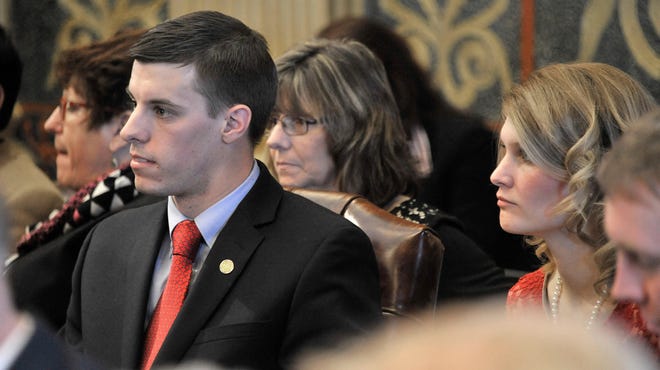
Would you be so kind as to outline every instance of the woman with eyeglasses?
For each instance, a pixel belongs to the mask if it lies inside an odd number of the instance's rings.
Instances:
[[[63,51],[55,65],[55,74],[63,89],[60,102],[44,124],[45,130],[54,135],[54,145],[57,155],[57,184],[71,195],[61,208],[52,212],[50,218],[31,226],[17,246],[17,256],[6,269],[19,308],[31,310],[57,328],[63,325],[70,292],[71,276],[78,252],[88,231],[103,218],[122,209],[153,202],[156,198],[139,194],[134,185],[134,176],[129,166],[130,158],[127,144],[117,135],[131,112],[132,104],[125,90],[131,74],[132,62],[127,51],[145,31],[139,30],[122,31],[108,40]]]
[[[438,233],[446,248],[438,298],[440,304],[456,298],[471,298],[497,294],[502,297],[513,282],[495,264],[462,230],[462,225],[453,217],[414,198],[416,187],[416,171],[396,105],[382,63],[362,44],[355,41],[331,40],[311,40],[286,53],[276,61],[279,82],[278,97],[271,121],[267,143],[277,177],[283,186],[336,191],[360,194],[379,206],[400,217],[430,226]]]

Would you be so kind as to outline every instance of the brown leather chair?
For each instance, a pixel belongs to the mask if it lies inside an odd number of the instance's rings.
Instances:
[[[427,227],[395,216],[378,207],[362,196],[344,193],[293,188],[286,189],[307,198],[345,217],[363,230],[371,240],[379,267],[381,290],[381,304],[384,315],[414,317],[416,312],[426,309],[435,308],[444,251],[444,247],[437,234]]]

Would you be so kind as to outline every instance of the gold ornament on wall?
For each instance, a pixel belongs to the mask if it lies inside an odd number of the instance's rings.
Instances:
[[[605,31],[616,16],[618,10],[619,24],[626,44],[636,63],[654,79],[660,79],[660,51],[656,40],[660,35],[660,0],[648,0],[648,10],[649,20],[653,26],[651,32],[655,31],[655,35],[646,35],[640,21],[637,2],[629,0],[589,0],[586,5],[581,21],[579,52],[577,60],[582,61],[592,61],[595,55]]]
[[[58,32],[54,52],[55,56],[61,50],[88,44],[93,41],[107,39],[118,31],[128,27],[151,27],[163,21],[162,11],[167,1],[161,0],[143,1],[139,2],[128,0],[117,0],[113,2],[105,0],[92,0],[83,2],[79,0],[59,0],[58,5],[68,16],[61,26]],[[52,86],[55,81],[51,71],[48,78],[48,86]]]
[[[495,0],[475,14],[465,18],[459,18],[461,9],[467,4],[468,0],[447,0],[443,7],[435,0],[420,0],[418,4],[422,11],[415,11],[397,0],[384,0],[379,3],[385,13],[396,20],[398,31],[407,38],[416,57],[425,68],[433,73],[435,83],[443,92],[447,100],[457,107],[465,109],[475,102],[479,92],[488,90],[498,85],[501,92],[505,92],[513,85],[509,59],[505,46],[501,39],[491,28],[494,23],[501,19],[510,5],[508,0]]]

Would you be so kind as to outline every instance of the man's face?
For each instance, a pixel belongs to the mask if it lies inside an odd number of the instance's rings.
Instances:
[[[645,186],[637,185],[634,190],[635,198],[622,194],[613,194],[605,199],[605,229],[611,240],[618,245],[617,262],[615,279],[612,289],[612,294],[615,299],[622,301],[631,301],[638,304],[650,330],[660,335],[660,199]]]
[[[135,103],[135,108],[120,134],[122,138],[130,143],[131,167],[135,173],[136,187],[142,192],[160,195],[172,195],[176,197],[195,197],[205,194],[213,182],[212,178],[222,171],[223,167],[228,160],[226,154],[227,149],[220,136],[226,124],[224,110],[216,117],[209,117],[206,99],[194,87],[196,73],[193,66],[182,66],[166,63],[142,63],[135,61],[127,90]]]

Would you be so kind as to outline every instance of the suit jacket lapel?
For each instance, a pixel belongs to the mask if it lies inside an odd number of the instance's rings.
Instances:
[[[217,238],[178,315],[153,364],[179,361],[192,344],[194,340],[221,303],[231,287],[240,276],[248,263],[251,256],[264,238],[256,226],[273,221],[283,190],[260,162],[260,175],[254,186],[239,205]],[[221,271],[219,264],[227,259],[233,263],[233,269],[228,274],[226,270]]]
[[[146,309],[149,295],[144,293],[150,291],[152,282],[155,260],[167,229],[166,206],[167,202],[160,202],[153,206],[150,206],[150,211],[143,216],[144,223],[139,229],[134,231],[134,241],[130,246],[126,246],[127,266],[127,276],[126,281],[129,286],[124,287],[127,292],[123,316],[124,320],[122,326],[124,340],[122,346],[122,363],[132,367],[139,365],[142,357],[145,326]]]

